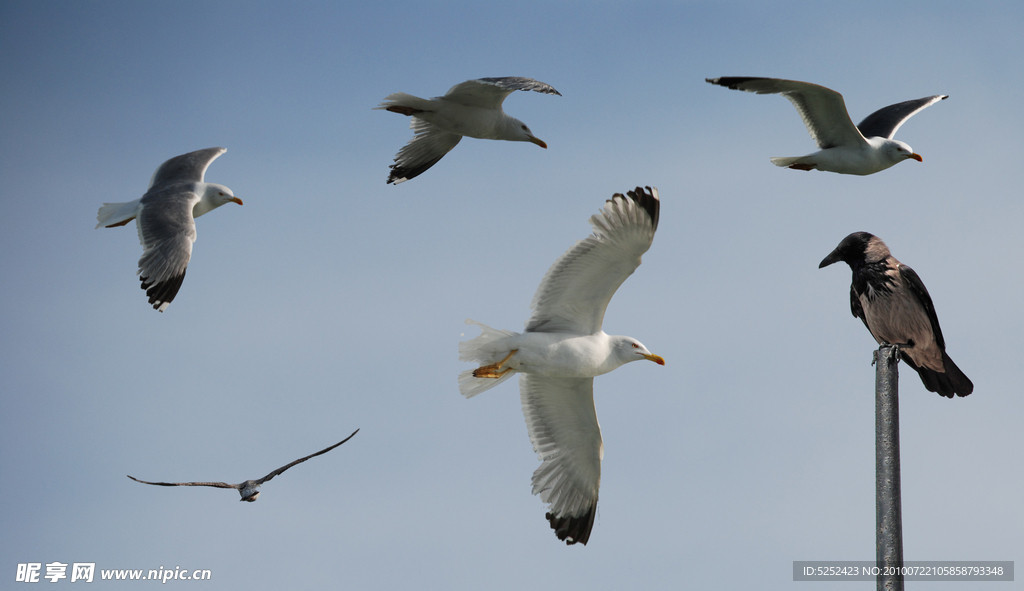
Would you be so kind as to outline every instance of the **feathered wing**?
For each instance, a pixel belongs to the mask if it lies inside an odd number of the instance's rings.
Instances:
[[[713,79],[706,79],[707,82],[733,89],[763,94],[780,94],[789,100],[797,110],[809,133],[821,149],[825,149],[842,145],[853,146],[866,143],[866,139],[852,122],[841,94],[826,87],[806,82],[773,78],[751,77],[722,77]]]
[[[223,482],[182,482],[178,483],[158,482],[153,482],[141,480],[127,474],[127,477],[137,482],[151,485],[168,486],[204,486],[222,488],[237,489],[241,488],[241,484],[230,484]]]
[[[956,365],[945,351],[945,343],[931,297],[919,276],[912,268],[901,264],[898,269],[904,283],[907,287],[908,293],[918,300],[928,317],[935,340],[942,354],[943,373],[918,365],[906,351],[901,351],[901,358],[910,366],[917,371],[927,390],[938,393],[943,396],[952,398],[954,394],[961,396],[966,396],[973,392],[973,383]]]
[[[319,451],[293,461],[271,472],[262,478],[255,481],[255,485],[261,485],[292,467],[309,459],[326,453],[343,444],[353,437],[360,429],[356,429],[353,433],[341,441]]]
[[[387,182],[397,184],[416,177],[430,168],[457,145],[462,138],[459,134],[447,132],[428,122],[416,117],[412,117],[410,126],[414,132],[414,137],[395,156]]]
[[[496,109],[500,107],[507,96],[516,90],[527,91],[533,91],[548,94],[561,95],[550,85],[527,77],[493,77],[465,81],[450,88],[443,99],[449,101],[468,106],[483,108]]]
[[[532,491],[550,506],[546,516],[559,539],[570,543],[587,543],[593,526],[598,496],[603,445],[594,403],[592,378],[556,378],[522,374],[520,383],[522,406],[532,444],[542,462],[532,476]]]
[[[150,188],[172,181],[176,183],[189,182],[196,183],[203,182],[205,173],[210,164],[218,157],[226,152],[226,148],[215,147],[195,151],[172,158],[163,163],[154,173],[150,182]]]
[[[896,131],[912,116],[935,103],[948,98],[948,95],[936,95],[905,101],[884,107],[867,116],[857,127],[864,137],[881,137],[891,139],[895,136]]]
[[[137,219],[138,234],[144,250],[139,262],[139,274],[142,289],[146,290],[150,302],[156,310],[164,311],[180,289],[189,262],[196,235],[195,223],[192,213],[193,206],[200,200],[200,194],[173,187],[165,190],[147,193],[142,199]]]
[[[921,305],[928,317],[933,335],[938,345],[939,349],[945,350],[945,344],[931,297],[919,276],[913,269],[900,263],[898,267],[898,271],[904,284],[907,288],[908,293],[912,295]]]
[[[615,194],[605,205],[601,212],[589,218],[595,233],[580,241],[555,261],[542,280],[531,305],[533,313],[526,326],[526,331],[541,332],[567,331],[582,334],[593,334],[600,330],[608,303],[618,288],[640,265],[642,256],[651,246],[658,222],[659,202],[657,189],[637,187],[626,196]]]

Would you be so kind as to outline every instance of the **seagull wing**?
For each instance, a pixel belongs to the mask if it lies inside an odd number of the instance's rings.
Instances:
[[[138,479],[128,474],[127,477],[137,482],[151,485],[168,486],[205,486],[221,488],[237,489],[241,488],[241,484],[230,484],[223,482],[182,482],[178,483],[156,482],[151,482]]]
[[[189,262],[196,235],[193,207],[200,199],[200,195],[192,190],[175,185],[164,189],[152,189],[141,199],[137,222],[139,237],[144,249],[143,254],[139,261],[139,274],[142,287],[149,297],[149,302],[156,309],[162,311],[169,305],[180,288]]]
[[[892,139],[901,125],[912,116],[935,103],[948,98],[948,95],[935,95],[918,99],[910,100],[883,107],[866,117],[857,127],[864,137],[880,137]]]
[[[550,505],[546,516],[557,536],[568,543],[587,543],[594,522],[600,479],[600,466],[603,455],[603,445],[593,398],[593,378],[563,378],[545,377],[524,373],[521,377],[521,401],[531,441],[542,462],[532,476],[533,494],[539,494],[542,501]]]
[[[210,164],[218,157],[226,152],[225,148],[215,147],[195,151],[172,158],[163,163],[155,172],[150,181],[150,187],[158,186],[166,183],[203,182],[205,172]]]
[[[533,313],[526,326],[528,332],[572,332],[580,334],[594,334],[600,330],[607,305],[617,289],[641,264],[641,256],[651,246],[658,222],[659,204],[657,189],[637,187],[626,196],[615,194],[605,205],[601,212],[589,218],[595,232],[587,238],[578,242],[557,260],[543,278],[532,302]]]
[[[414,132],[414,137],[398,153],[394,159],[395,163],[390,166],[391,170],[387,183],[393,183],[397,184],[416,177],[426,171],[457,145],[462,138],[459,134],[447,132],[432,124],[417,117],[412,117],[410,126]]]
[[[495,77],[470,80],[453,86],[442,99],[467,106],[491,109],[499,109],[506,97],[514,91],[534,91],[547,94],[561,95],[558,91],[548,84],[527,77]]]
[[[843,145],[853,146],[866,143],[865,138],[854,125],[847,111],[844,99],[840,93],[822,86],[805,82],[772,78],[748,77],[723,77],[712,79],[706,79],[707,82],[733,89],[763,94],[779,94],[785,97],[794,105],[801,117],[809,133],[821,149],[825,149]]]
[[[260,485],[268,481],[292,467],[309,459],[326,453],[348,441],[350,439],[360,430],[356,429],[357,430],[341,441],[326,448],[314,453],[296,460],[271,472],[262,478],[255,481],[255,485]]]

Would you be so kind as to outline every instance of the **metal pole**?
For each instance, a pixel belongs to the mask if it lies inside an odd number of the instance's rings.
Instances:
[[[898,374],[898,350],[894,345],[884,344],[875,353],[876,385],[876,566],[880,569],[876,582],[878,591],[904,591],[901,505],[899,431]]]

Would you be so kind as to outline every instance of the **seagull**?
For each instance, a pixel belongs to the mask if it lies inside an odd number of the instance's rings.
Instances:
[[[229,202],[242,205],[242,200],[234,196],[231,190],[224,185],[204,182],[204,174],[211,162],[225,152],[226,148],[214,147],[179,155],[164,162],[154,173],[147,191],[142,197],[133,201],[117,203],[104,203],[98,212],[98,227],[121,227],[135,218],[139,235],[144,251],[139,261],[138,276],[153,308],[161,312],[165,311],[181,287],[196,236],[194,219]]]
[[[855,317],[860,318],[878,343],[896,345],[903,360],[917,371],[927,390],[945,397],[966,396],[973,392],[973,383],[956,365],[945,351],[945,344],[931,297],[917,273],[892,256],[888,248],[878,237],[866,232],[857,232],[849,235],[819,264],[819,269],[840,261],[846,262],[852,270],[852,282],[850,292],[851,311]]]
[[[411,125],[415,137],[399,151],[386,182],[397,184],[422,174],[456,146],[463,136],[488,139],[530,142],[547,149],[546,143],[535,136],[524,123],[504,113],[501,106],[506,97],[516,90],[531,91],[562,96],[559,92],[548,84],[526,77],[499,77],[469,80],[453,86],[444,96],[426,100],[406,93],[395,93],[387,96],[377,108],[412,117]]]
[[[353,437],[359,430],[355,431],[343,440],[322,450],[296,460],[277,469],[257,480],[249,480],[236,484],[230,484],[223,482],[182,482],[178,483],[152,482],[141,480],[129,475],[127,477],[137,482],[151,485],[166,486],[204,486],[235,489],[239,491],[241,497],[240,501],[255,502],[260,494],[259,487],[263,484],[292,467],[309,459],[326,453],[341,445]]]
[[[468,319],[467,323],[479,325],[483,333],[459,346],[460,360],[483,364],[476,369],[462,372],[458,378],[461,394],[471,398],[520,372],[521,400],[531,442],[542,463],[532,476],[532,491],[550,506],[546,516],[557,537],[569,544],[587,544],[594,522],[604,447],[594,405],[593,378],[613,370],[626,363],[646,359],[663,366],[665,362],[633,337],[607,335],[601,328],[606,307],[617,289],[639,266],[642,254],[650,248],[659,218],[658,190],[638,187],[626,195],[614,194],[600,213],[589,218],[594,234],[580,241],[555,261],[541,282],[531,305],[533,312],[523,333],[495,329]]]
[[[709,83],[733,89],[763,94],[781,94],[795,106],[810,134],[821,150],[803,157],[775,157],[770,160],[777,166],[800,170],[815,169],[843,174],[868,175],[884,170],[904,160],[912,159],[922,162],[923,158],[903,142],[893,139],[896,132],[907,119],[936,102],[946,99],[949,95],[937,95],[901,102],[881,108],[868,116],[857,126],[853,125],[841,94],[828,88],[807,82],[761,77],[722,77],[705,80]]]

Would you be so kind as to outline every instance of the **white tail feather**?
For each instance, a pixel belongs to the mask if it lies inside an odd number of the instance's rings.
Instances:
[[[508,354],[509,350],[507,345],[502,346],[499,342],[517,333],[510,331],[495,329],[481,323],[467,319],[466,324],[474,324],[480,327],[482,331],[480,335],[468,341],[459,342],[459,360],[474,362],[484,365],[497,362]],[[460,373],[458,380],[460,392],[468,399],[501,383],[517,372],[511,370],[498,378],[477,378],[472,375],[473,370],[467,370]]]
[[[422,110],[433,110],[436,106],[432,104],[430,100],[420,98],[410,94],[399,92],[388,95],[380,105],[374,109],[386,109],[393,106],[406,107]]]
[[[138,210],[139,200],[135,200],[129,202],[109,203],[105,203],[99,208],[97,216],[98,222],[96,227],[118,225],[126,223],[136,217]]]
[[[800,161],[803,157],[773,157],[769,160],[775,165],[781,167],[788,167]]]

